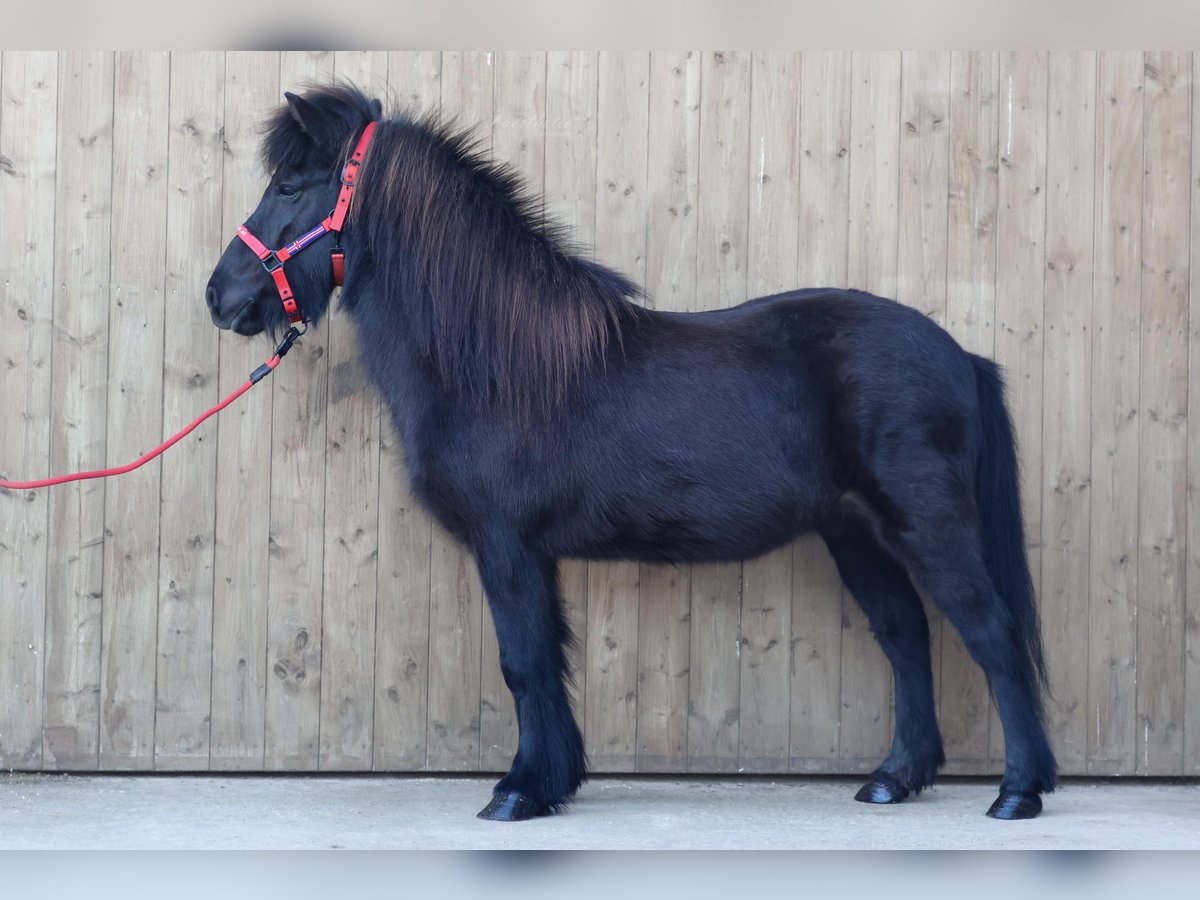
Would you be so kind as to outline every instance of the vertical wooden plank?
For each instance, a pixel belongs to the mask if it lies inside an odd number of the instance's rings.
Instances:
[[[380,403],[376,390],[368,384],[358,359],[357,340],[349,320],[335,314],[329,318],[330,379],[328,408],[325,546],[319,764],[322,770],[371,769],[373,740],[378,530]],[[387,53],[346,51],[335,54],[335,76],[352,81],[367,92],[381,93],[387,82]]]
[[[897,288],[897,225],[901,57],[899,53],[862,52],[853,54],[852,62],[850,170],[849,174],[850,212],[848,226],[849,281],[863,289],[885,296],[894,296]]]
[[[1184,734],[1185,774],[1192,775],[1200,771],[1200,389],[1190,387],[1200,376],[1200,138],[1200,92],[1194,87],[1200,80],[1200,54],[1192,53],[1191,165],[1191,196],[1192,208],[1190,241],[1189,348],[1187,517],[1187,549],[1185,631],[1185,729]]]
[[[950,82],[950,56],[947,52],[903,52],[899,166],[900,171],[899,194],[897,299],[917,309],[944,327],[946,319],[946,279],[948,228]]]
[[[396,111],[417,117],[440,110],[441,98],[441,54],[437,51],[402,50],[389,52],[388,67],[389,75],[386,98],[382,97],[385,107],[385,116],[389,115],[387,98],[392,98]]]
[[[1135,766],[1136,654],[1138,583],[1139,364],[1143,193],[1143,54],[1104,52],[1099,55],[1097,107],[1095,257],[1092,347],[1090,578],[1088,692],[1088,773],[1098,775],[1132,772]]]
[[[647,222],[645,260],[647,306],[674,311],[693,311],[698,304],[695,259],[697,252],[697,205],[699,188],[700,102],[701,53],[687,52],[656,52],[651,54],[649,75],[648,150],[646,196]]]
[[[1043,410],[1041,619],[1052,692],[1047,702],[1047,723],[1062,774],[1077,774],[1086,771],[1087,727],[1086,692],[1087,665],[1086,622],[1089,580],[1091,312],[1093,273],[1093,230],[1095,195],[1096,53],[1065,52],[1050,54],[1047,138]]]
[[[901,56],[897,53],[855,53],[852,58],[851,127],[849,194],[848,279],[851,285],[887,297],[895,296],[897,287],[897,245]],[[846,771],[872,770],[886,756],[890,738],[891,714],[891,670],[854,599],[846,592],[843,604],[843,640],[841,764]]]
[[[494,105],[492,127],[493,153],[496,159],[512,166],[519,174],[531,192],[541,195],[544,184],[546,53],[537,51],[499,51],[494,58]],[[507,771],[517,748],[517,721],[511,694],[504,682],[500,668],[499,651],[490,610],[485,604],[482,620],[480,743],[480,769],[487,771]]]
[[[222,417],[217,429],[217,478],[212,647],[211,767],[222,770],[261,769],[264,763],[267,623],[272,445],[272,391],[253,391]],[[261,122],[279,102],[279,55],[273,52],[230,52],[225,59],[224,173],[222,235],[232,235],[258,203],[264,183],[258,156]],[[223,396],[235,389],[270,352],[269,336],[248,339],[228,331],[220,336],[219,394]]]
[[[164,342],[163,433],[173,434],[218,400],[218,336],[202,299],[206,283],[226,241],[221,228],[224,102],[224,53],[173,53],[171,61],[171,86],[168,149],[168,239],[166,261],[167,308],[172,311]],[[211,703],[213,559],[216,488],[216,429],[208,427],[163,457],[160,511],[158,649],[156,684],[155,767],[200,770],[208,766]]]
[[[597,258],[640,283],[644,281],[648,137],[649,53],[631,52],[602,52],[599,57],[597,130],[596,233]],[[586,656],[587,662],[584,728],[585,748],[592,771],[632,771],[636,765],[639,566],[635,563],[592,563],[588,567],[587,634]]]
[[[700,55],[693,52],[651,53],[649,76],[649,104],[646,199],[646,303],[653,308],[686,311],[696,303],[696,256],[698,186]],[[687,768],[687,749],[691,566],[641,565],[639,573],[639,589],[637,717],[637,770],[642,771],[681,771]]]
[[[700,186],[697,204],[697,304],[700,309],[724,307],[743,302],[747,288],[747,240],[749,193],[749,135],[751,76],[751,54],[718,51],[701,55]],[[741,564],[696,566],[692,569],[688,746],[688,766],[691,771],[734,771],[738,764],[740,681],[740,627],[742,572]]]
[[[990,52],[956,52],[951,55],[950,140],[948,200],[946,328],[965,350],[990,358],[994,356],[997,198],[999,145],[998,128],[998,100],[999,56]],[[985,676],[968,654],[956,630],[943,627],[940,642],[940,668],[934,673],[946,758],[945,772],[953,774],[976,772],[988,765],[990,696]]]
[[[1185,566],[1188,375],[1187,337],[1189,290],[1190,197],[1191,89],[1190,57],[1183,52],[1148,53],[1145,62],[1145,166],[1142,237],[1139,456],[1138,586],[1136,707],[1136,772],[1147,775],[1183,774]]]
[[[114,68],[112,53],[62,53],[59,62],[59,117],[55,211],[55,250],[49,470],[56,473],[101,468],[105,459],[108,304]],[[49,492],[45,681],[45,760],[60,768],[83,769],[98,766],[99,704],[105,484],[94,481],[60,486]]]
[[[797,255],[797,284],[801,286],[847,286],[851,63],[849,52],[806,52],[801,56],[799,249]],[[841,714],[842,622],[842,583],[824,542],[813,534],[794,542],[790,649],[789,770],[796,772],[835,771],[838,765]]]
[[[799,238],[800,176],[799,122],[801,81],[800,55],[796,53],[762,52],[753,54],[751,108],[747,295],[759,296],[796,288],[796,258]],[[788,764],[790,695],[789,664],[794,549],[790,544],[743,565],[740,655],[740,687],[739,772],[786,772]]]
[[[547,61],[545,166],[545,185],[547,213],[565,224],[581,248],[592,250],[595,240],[596,198],[597,95],[598,54],[590,51],[550,51]],[[573,674],[570,696],[576,720],[582,724],[584,720],[584,698],[586,689],[587,599],[588,565],[582,560],[560,560],[559,581],[575,643],[568,651],[569,666]]]
[[[639,571],[638,672],[636,769],[641,772],[679,772],[687,769],[688,693],[690,641],[690,566],[642,565]]]
[[[906,52],[902,55],[901,98],[899,210],[897,300],[921,311],[943,327],[946,323],[946,295],[948,228],[950,88],[950,54],[945,52]],[[939,611],[929,603],[924,604],[929,624],[932,671],[935,678],[940,668],[943,619]]]
[[[950,141],[948,213],[947,329],[966,350],[991,357],[994,351],[994,322],[996,251],[995,235],[999,145],[999,103],[998,99],[999,55],[991,52],[954,52],[951,58]]]
[[[1000,126],[1000,147],[998,188],[997,249],[996,308],[995,359],[1004,369],[1007,387],[1006,398],[1016,432],[1021,483],[1021,503],[1030,572],[1041,572],[1041,488],[1038,475],[1042,470],[1043,329],[1042,324],[1045,272],[1047,61],[1045,52],[1012,52],[1001,55],[1000,91],[1004,104]],[[1004,756],[1003,733],[993,709],[990,727],[990,760],[997,767]]]
[[[170,57],[164,52],[117,53],[115,69],[114,145],[112,234],[138,237],[113,241],[110,298],[107,465],[120,465],[141,455],[162,440],[162,362],[165,313],[163,269],[167,242],[167,158]],[[147,770],[153,767],[157,613],[160,463],[156,463],[107,484],[101,683],[101,764]]]
[[[431,546],[430,579],[429,672],[427,768],[438,770],[476,770],[480,761],[481,633],[484,596],[475,565],[469,554],[438,526],[434,528]],[[476,135],[490,148],[493,88],[493,60],[490,52],[454,52],[442,53],[442,112],[466,127],[474,127]]]
[[[318,768],[326,467],[326,413],[329,375],[328,328],[311,328],[271,377],[272,403],[269,546],[264,716],[264,768],[313,771]],[[281,104],[283,90],[298,91],[304,84],[328,82],[333,76],[333,53],[327,52],[284,52],[279,59],[278,92],[272,102]],[[263,184],[261,173],[254,171],[241,176],[247,194]]]
[[[420,770],[426,760],[429,626],[431,520],[412,495],[401,444],[385,411],[380,434],[378,599],[375,669],[374,769]],[[397,96],[417,114],[438,110],[440,103],[441,56],[437,51],[399,51],[388,54],[389,93]]]
[[[56,54],[5,51],[0,61],[0,410],[4,410],[4,426],[0,433],[0,471],[6,479],[46,477],[48,462],[54,261],[55,165],[58,64]],[[47,589],[47,491],[17,494],[0,490],[0,633],[0,680],[7,698],[0,744],[0,767],[36,769],[56,762],[49,752],[43,755],[43,671]]]

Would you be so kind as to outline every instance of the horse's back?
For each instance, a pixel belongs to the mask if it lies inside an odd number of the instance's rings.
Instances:
[[[670,354],[672,342],[684,347],[704,347],[710,355],[720,355],[754,368],[781,367],[774,375],[801,379],[801,386],[841,408],[848,404],[917,412],[926,407],[972,406],[974,395],[974,367],[969,356],[942,327],[916,309],[867,292],[836,288],[806,288],[752,299],[738,306],[697,313],[657,313],[661,326],[649,351]]]
[[[972,480],[979,444],[978,402],[972,358],[936,323],[912,307],[861,291],[817,287],[756,298],[736,307],[703,313],[662,315],[648,350],[657,365],[675,374],[687,390],[670,400],[668,419],[695,418],[690,426],[680,422],[666,433],[694,433],[730,458],[721,474],[744,492],[773,491],[796,509],[795,526],[807,531],[835,512],[840,497],[880,478],[897,479],[916,471],[946,473],[963,484]]]

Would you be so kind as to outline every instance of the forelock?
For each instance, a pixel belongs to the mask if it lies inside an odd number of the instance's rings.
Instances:
[[[272,175],[285,165],[299,166],[314,143],[303,131],[285,106],[274,111],[264,125],[264,133],[261,149],[261,160],[268,174]]]
[[[284,166],[301,166],[315,153],[320,161],[332,164],[342,152],[345,142],[366,123],[379,118],[379,105],[351,83],[341,82],[328,85],[311,86],[300,96],[319,113],[328,125],[320,139],[308,134],[293,117],[287,103],[276,109],[264,123],[260,157],[266,170],[271,175]]]

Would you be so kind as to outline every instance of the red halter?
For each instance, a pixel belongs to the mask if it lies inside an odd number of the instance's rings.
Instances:
[[[336,236],[331,256],[335,286],[341,286],[344,280],[345,254],[338,241],[348,213],[357,175],[376,127],[377,123],[372,121],[365,127],[353,153],[345,166],[341,179],[341,188],[333,211],[318,225],[283,248],[271,252],[244,224],[238,228],[237,235],[255,254],[274,281],[290,324],[294,326],[307,322],[300,310],[283,268],[286,261],[326,234],[332,233]]]

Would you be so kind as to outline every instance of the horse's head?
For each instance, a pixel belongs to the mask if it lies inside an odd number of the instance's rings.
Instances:
[[[287,105],[279,109],[267,124],[261,155],[271,178],[260,202],[244,226],[266,248],[274,250],[311,232],[331,213],[338,198],[343,168],[355,138],[367,123],[381,117],[381,103],[348,86],[314,88],[303,96],[286,93]],[[281,330],[288,320],[277,285],[267,268],[277,265],[273,256],[262,262],[242,237],[232,239],[207,282],[206,299],[214,325],[245,335]],[[323,245],[286,260],[286,278],[303,318],[314,322],[324,314],[335,283],[330,255],[334,238],[324,237]]]

